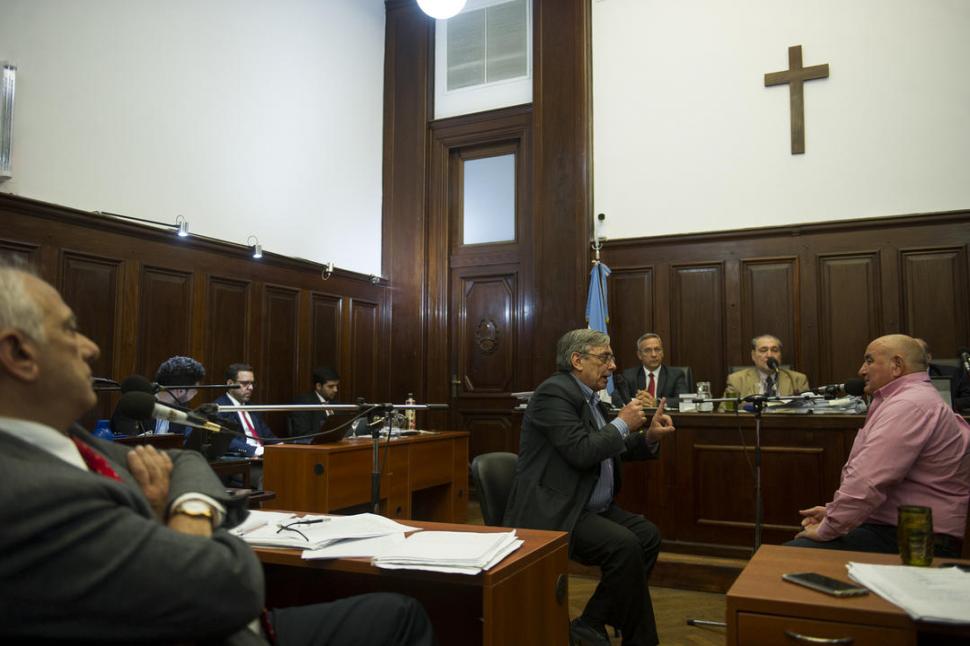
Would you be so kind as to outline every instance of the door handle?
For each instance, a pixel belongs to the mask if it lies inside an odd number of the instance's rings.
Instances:
[[[457,398],[459,394],[459,387],[462,383],[456,374],[453,374],[450,384],[451,384],[451,398]]]

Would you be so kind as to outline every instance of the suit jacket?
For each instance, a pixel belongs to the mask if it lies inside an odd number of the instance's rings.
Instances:
[[[301,436],[319,432],[322,424],[328,417],[326,410],[317,410],[319,411],[299,412],[291,412],[289,415],[290,425],[290,429],[292,436]],[[315,391],[299,395],[295,399],[294,404],[313,404],[318,405],[321,403],[319,398]]]
[[[589,499],[599,475],[601,461],[612,457],[614,469],[614,496],[619,492],[621,483],[621,459],[647,459],[656,457],[656,447],[646,444],[644,433],[634,432],[623,438],[613,426],[598,428],[588,404],[574,378],[569,373],[561,372],[544,381],[532,395],[523,419],[519,456],[503,522],[505,526],[571,531]],[[610,419],[608,406],[600,404],[604,419]]]
[[[727,383],[723,397],[744,397],[759,393],[761,380],[759,371],[753,366],[730,374],[727,378]],[[794,395],[810,390],[809,382],[805,374],[781,367],[778,371],[778,379],[776,389],[777,395]],[[722,402],[719,408],[720,411],[734,410],[734,403]]]
[[[270,439],[277,438],[258,412],[249,412],[249,416],[253,424],[254,429],[261,438]],[[238,436],[233,439],[228,448],[228,452],[243,453],[251,457],[255,454],[256,447],[248,444],[246,437]],[[232,412],[230,413],[221,413],[217,415],[231,428],[239,428],[242,433],[249,435],[243,428],[238,413]],[[212,402],[218,405],[234,405],[226,393]]]
[[[77,467],[5,431],[0,430],[0,470],[4,475],[4,486],[0,488],[0,634],[0,641],[27,642],[68,640],[93,642],[192,641],[232,634],[231,643],[264,643],[255,635],[239,629],[261,612],[264,584],[260,563],[246,543],[219,528],[209,540],[177,533],[160,523],[127,466],[128,447],[98,440],[79,428],[70,432],[102,454],[122,479],[122,483]],[[186,492],[199,492],[223,503],[227,510],[227,526],[240,522],[247,512],[231,507],[226,491],[202,457],[192,452],[170,451],[175,466],[171,474],[169,502]]]
[[[689,392],[686,376],[683,370],[660,365],[655,391],[656,397],[671,397]],[[622,372],[623,377],[630,392],[625,392],[621,389],[618,389],[623,406],[635,396],[637,391],[646,389],[646,378],[643,365],[632,368],[628,368]]]
[[[958,366],[956,370],[951,373],[945,372],[936,364],[931,362],[929,366],[929,375],[932,377],[949,376],[951,381],[950,385],[952,406],[955,411],[961,413],[965,413],[970,412],[970,379],[962,366]]]

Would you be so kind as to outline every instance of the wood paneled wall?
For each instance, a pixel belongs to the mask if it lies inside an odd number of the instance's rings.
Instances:
[[[956,356],[956,350],[970,341],[968,311],[970,212],[962,211],[731,232],[606,242],[602,257],[612,270],[609,292],[613,346],[622,368],[636,365],[635,340],[646,330],[663,336],[669,365],[691,365],[696,380],[710,380],[715,391],[722,390],[729,366],[750,364],[750,337],[760,333],[774,333],[784,342],[784,361],[808,375],[811,385],[840,383],[857,373],[867,342],[882,334],[901,332],[926,338],[938,358]]]
[[[310,388],[312,367],[332,364],[342,376],[342,401],[352,402],[356,396],[383,402],[388,398],[386,378],[387,287],[359,274],[338,270],[330,280],[323,280],[320,265],[265,253],[262,260],[251,259],[247,248],[198,238],[178,239],[172,233],[0,193],[0,252],[19,256],[35,264],[44,278],[56,286],[76,313],[82,330],[100,345],[101,353],[94,366],[94,374],[119,380],[133,373],[152,379],[160,362],[178,353],[193,356],[206,365],[208,382],[223,383],[225,369],[231,362],[250,362],[256,370],[257,388],[254,400],[265,403],[285,403]],[[104,396],[95,415],[108,416],[117,398]],[[268,418],[276,433],[285,433],[285,421],[280,413]],[[210,391],[197,397],[197,403],[216,397],[221,391]]]

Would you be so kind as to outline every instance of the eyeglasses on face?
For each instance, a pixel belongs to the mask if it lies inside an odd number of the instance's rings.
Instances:
[[[604,353],[596,354],[585,352],[580,354],[598,359],[601,363],[605,364],[609,364],[615,362],[615,355],[611,353]]]

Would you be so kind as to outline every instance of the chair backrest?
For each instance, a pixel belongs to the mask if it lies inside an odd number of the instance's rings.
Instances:
[[[684,372],[687,385],[688,392],[691,393],[695,392],[695,383],[693,377],[691,368],[688,366],[669,366],[673,369],[677,369]]]
[[[477,455],[473,460],[471,466],[472,479],[477,491],[484,521],[486,525],[497,526],[501,525],[515,472],[516,463],[518,458],[517,454],[505,452],[495,452]]]
[[[960,359],[954,358],[950,359],[935,359],[929,362],[930,372],[931,375],[935,374],[947,377],[952,377],[960,368]]]

